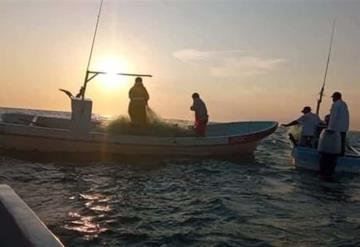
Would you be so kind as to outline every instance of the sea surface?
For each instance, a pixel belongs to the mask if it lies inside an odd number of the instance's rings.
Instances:
[[[291,147],[287,137],[286,129],[280,127],[275,133],[263,141],[258,147],[253,156],[243,159],[230,157],[226,159],[208,159],[172,158],[156,159],[147,157],[125,158],[118,158],[114,160],[74,161],[69,160],[45,161],[6,156],[0,156],[0,183],[9,184],[38,215],[43,221],[66,246],[360,246],[360,175],[342,174],[338,175],[333,183],[321,181],[316,173],[295,169],[291,162],[290,153]],[[360,132],[351,132],[350,140],[355,146],[360,147]],[[52,112],[44,112],[45,115],[67,116],[66,113]]]

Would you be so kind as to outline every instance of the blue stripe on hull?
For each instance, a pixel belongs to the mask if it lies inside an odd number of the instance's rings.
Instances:
[[[310,170],[319,171],[319,155],[316,149],[309,148],[303,147],[295,147],[292,151],[292,155],[294,159],[295,165],[297,167]],[[360,173],[360,157],[356,156],[345,156],[337,158],[336,172],[341,172]]]

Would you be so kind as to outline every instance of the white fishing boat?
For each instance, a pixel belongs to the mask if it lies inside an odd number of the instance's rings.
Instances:
[[[289,138],[293,146],[291,154],[293,159],[293,164],[298,168],[316,171],[320,171],[320,166],[319,162],[320,158],[320,154],[316,148],[312,148],[300,146],[296,145],[299,141],[301,133],[301,129],[296,127],[289,132]],[[348,145],[347,150],[344,156],[337,156],[336,161],[335,172],[341,172],[360,173],[360,152],[350,145]],[[319,98],[317,101],[316,114],[319,115],[320,106],[323,98],[327,75],[331,54],[333,40],[334,36],[335,28],[335,19],[332,26],[332,29],[328,54],[324,77],[321,89],[319,94]],[[327,128],[324,125],[323,128]]]
[[[166,156],[170,155],[203,156],[242,155],[251,154],[262,139],[268,136],[276,130],[278,123],[271,121],[237,122],[227,123],[217,123],[209,125],[205,137],[188,136],[165,136],[141,135],[118,135],[100,131],[96,127],[96,122],[87,118],[89,121],[80,118],[73,114],[71,119],[48,117],[17,113],[8,113],[3,115],[0,124],[0,149],[10,151],[27,151],[73,153],[89,153],[133,155],[155,155]],[[78,100],[79,104],[84,101]]]
[[[9,113],[3,114],[0,124],[0,149],[5,150],[50,152],[73,153],[102,153],[132,155],[186,155],[197,156],[220,155],[242,155],[252,153],[261,140],[275,131],[279,123],[272,121],[238,122],[209,124],[205,137],[185,136],[161,136],[151,135],[117,134],[100,131],[96,126],[97,122],[92,120],[92,101],[84,97],[88,83],[98,75],[106,74],[106,72],[93,71],[89,69],[102,6],[103,0],[100,5],[84,82],[78,94],[74,97],[68,90],[60,89],[71,99],[71,119],[40,116],[35,114]],[[122,76],[153,77],[149,74],[115,73]]]

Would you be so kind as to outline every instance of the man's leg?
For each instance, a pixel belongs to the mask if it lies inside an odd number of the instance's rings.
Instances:
[[[340,133],[341,135],[341,151],[340,155],[343,156],[345,155],[346,145],[346,132],[342,132]]]
[[[339,157],[335,154],[325,153],[320,153],[319,163],[320,173],[321,178],[327,181],[331,181],[333,178],[335,172],[337,157]]]
[[[201,137],[205,136],[206,127],[206,123],[202,120],[200,120],[198,125],[197,128],[197,135],[199,136],[203,136]]]

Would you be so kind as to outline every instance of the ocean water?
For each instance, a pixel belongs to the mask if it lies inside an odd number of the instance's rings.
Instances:
[[[340,174],[332,183],[321,181],[316,173],[295,169],[291,162],[290,153],[291,147],[287,138],[286,129],[279,128],[275,133],[263,141],[258,147],[253,156],[242,159],[229,157],[228,159],[180,159],[139,157],[113,160],[81,161],[50,161],[32,160],[16,157],[0,156],[0,183],[9,184],[38,215],[66,246],[360,246],[360,175]],[[355,146],[360,147],[360,133],[353,132],[350,139]],[[67,114],[52,112],[53,116]]]

